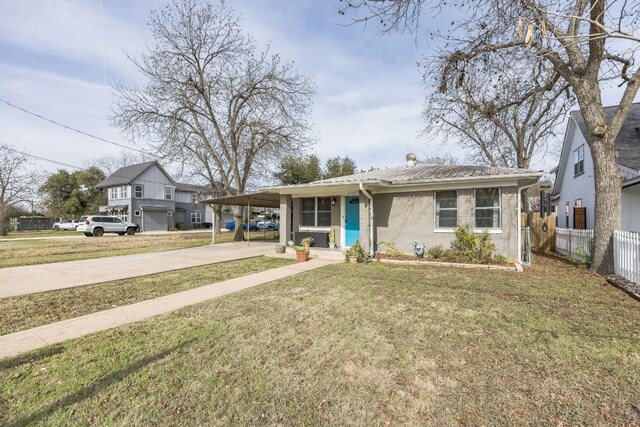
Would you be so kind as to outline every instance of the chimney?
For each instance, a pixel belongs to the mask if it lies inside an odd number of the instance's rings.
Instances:
[[[407,166],[411,167],[416,165],[416,162],[417,158],[415,154],[411,153],[410,153],[406,155]]]

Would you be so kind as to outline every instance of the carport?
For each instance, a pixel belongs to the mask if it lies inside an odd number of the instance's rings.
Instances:
[[[255,193],[248,193],[201,200],[199,203],[214,205],[236,206],[247,207],[247,218],[246,222],[247,230],[247,242],[249,245],[250,239],[250,217],[249,213],[252,207],[269,208],[280,208],[280,196],[278,193],[264,192],[257,192]],[[212,220],[213,225],[212,230],[212,244],[215,244],[215,234],[220,225],[216,223],[216,216],[214,213]]]

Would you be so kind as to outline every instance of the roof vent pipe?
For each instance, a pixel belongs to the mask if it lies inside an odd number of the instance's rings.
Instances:
[[[406,155],[407,166],[411,167],[416,165],[417,158],[415,154],[411,153],[410,153]]]

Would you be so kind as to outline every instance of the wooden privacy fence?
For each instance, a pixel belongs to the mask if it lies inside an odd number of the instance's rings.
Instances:
[[[593,230],[589,229],[585,230],[581,230],[562,228],[558,228],[555,230],[556,234],[555,250],[563,255],[572,258],[577,258],[582,255],[590,256],[590,248],[589,241],[593,239]]]
[[[614,268],[616,273],[628,280],[635,283],[640,283],[640,233],[623,231],[615,231],[613,236],[614,258]]]
[[[522,227],[530,227],[531,233],[531,248],[537,250],[543,250],[554,251],[556,246],[556,214],[554,213],[545,216],[541,218],[539,213],[535,212],[522,212]]]

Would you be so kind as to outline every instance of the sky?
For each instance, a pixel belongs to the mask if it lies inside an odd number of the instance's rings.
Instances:
[[[339,0],[234,0],[227,3],[243,16],[242,28],[261,45],[271,44],[272,50],[295,62],[301,72],[312,77],[317,85],[311,120],[318,143],[310,150],[323,160],[335,156],[348,156],[355,160],[359,168],[382,167],[403,164],[406,153],[415,152],[419,157],[449,154],[464,160],[465,154],[455,145],[425,140],[419,135],[424,126],[421,117],[425,93],[417,63],[424,53],[424,46],[417,45],[410,34],[377,35],[376,28],[345,24],[349,21],[338,14]],[[125,55],[143,52],[152,39],[147,24],[150,11],[164,6],[164,1],[87,0],[81,1],[53,0],[36,0],[24,1],[0,0],[0,98],[56,121],[118,143],[131,145],[109,122],[114,100],[112,86],[114,82],[136,82],[140,78]],[[106,155],[119,155],[122,149],[57,126],[0,103],[0,143],[8,143],[20,150],[72,165],[85,166],[94,158]],[[558,160],[548,157],[534,159],[534,169],[550,169]],[[61,166],[37,160],[35,166],[51,172]]]

